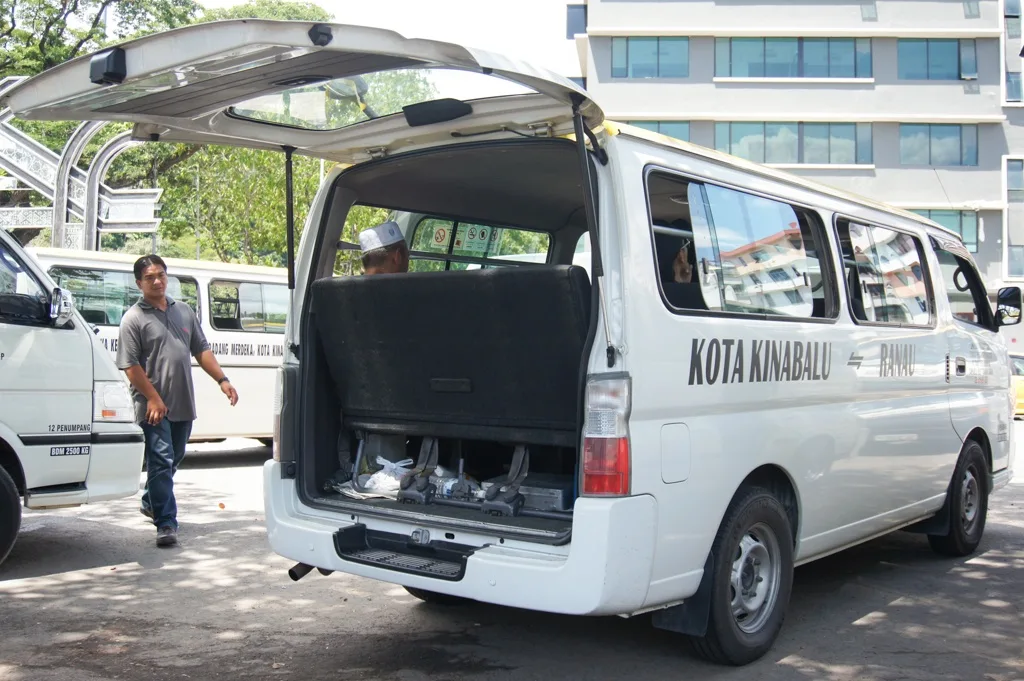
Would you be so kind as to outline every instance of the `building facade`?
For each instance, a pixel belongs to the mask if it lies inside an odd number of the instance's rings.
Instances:
[[[576,42],[583,84],[612,120],[628,122],[779,168],[923,214],[961,234],[976,259],[991,291],[1005,282],[1024,283],[1024,107],[1021,78],[1021,0],[865,0],[857,2],[762,0],[590,0],[567,6],[567,37]]]

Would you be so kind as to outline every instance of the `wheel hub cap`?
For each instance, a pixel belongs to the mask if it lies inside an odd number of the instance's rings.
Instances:
[[[767,526],[759,524],[749,530],[739,542],[732,567],[731,580],[731,610],[739,628],[749,634],[760,629],[773,610],[781,574],[778,544],[774,534]]]
[[[961,506],[962,520],[965,528],[971,529],[977,518],[979,510],[979,491],[978,480],[970,469],[965,472],[961,488]]]

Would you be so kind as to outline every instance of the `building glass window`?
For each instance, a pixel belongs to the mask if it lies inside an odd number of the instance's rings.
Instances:
[[[914,210],[914,212],[943,226],[959,234],[968,250],[974,254],[978,249],[978,216],[976,212],[972,211],[940,210]]]
[[[612,39],[612,78],[687,78],[689,74],[689,39],[685,37],[617,37]]]
[[[716,149],[755,162],[774,164],[825,164],[868,165],[872,163],[872,125],[848,123],[769,123],[724,122],[716,124]]]
[[[950,39],[899,39],[898,44],[898,79],[903,80],[952,80],[977,78],[977,67],[976,44],[973,39],[962,40]]]
[[[1011,194],[1017,193],[1019,195],[1024,192],[1024,160],[1016,159],[1011,159],[1007,161],[1007,186]]]
[[[689,141],[689,123],[682,121],[628,121],[627,123],[631,125],[679,139],[685,141]]]
[[[978,72],[976,46],[976,41],[972,40],[960,40],[960,78],[966,80],[973,80],[978,78]]]
[[[1007,72],[1006,77],[1007,99],[1008,102],[1022,102],[1022,86],[1021,73],[1017,72]]]
[[[907,124],[900,124],[900,156],[902,165],[944,166],[978,166],[978,132],[977,125]]]
[[[570,77],[569,80],[576,84],[581,88],[585,90],[587,82],[585,77]]]
[[[1021,28],[1021,18],[1017,17],[1006,17],[1006,33],[1008,38],[1013,39],[1020,39],[1022,35]]]
[[[1008,274],[1012,277],[1024,277],[1024,246],[1008,246]]]
[[[872,78],[871,39],[823,38],[717,38],[716,43],[716,62],[715,73],[717,77],[757,78]]]
[[[1004,0],[1004,17],[1010,17],[1021,18],[1021,4],[1020,0]]]
[[[587,30],[587,5],[579,5],[567,4],[566,39],[572,39],[579,34],[585,34]]]

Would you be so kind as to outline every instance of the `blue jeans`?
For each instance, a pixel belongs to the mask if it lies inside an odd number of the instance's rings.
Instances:
[[[173,477],[185,454],[187,444],[192,428],[192,421],[170,421],[165,418],[155,426],[148,423],[141,424],[145,437],[145,453],[147,468],[147,479],[146,488],[142,497],[142,507],[152,512],[154,523],[158,528],[169,526],[177,529],[177,508],[173,490]]]

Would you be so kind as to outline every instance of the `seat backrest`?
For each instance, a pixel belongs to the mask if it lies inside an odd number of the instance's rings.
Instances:
[[[590,283],[584,269],[576,266],[537,266],[531,267],[333,278],[316,281],[311,290],[311,310],[346,424],[354,428],[538,444],[576,444],[581,358],[590,323]]]

